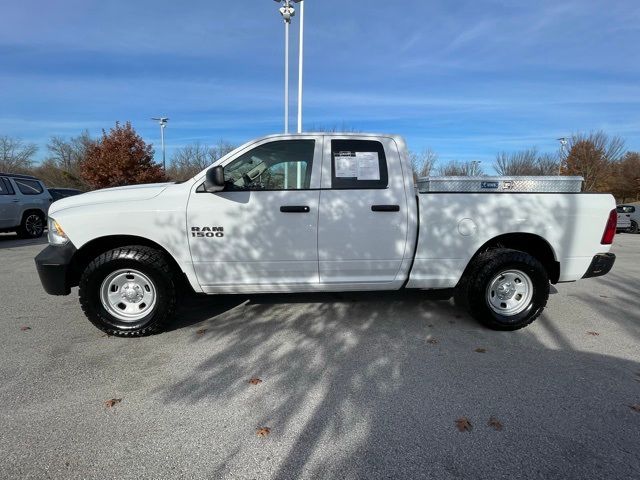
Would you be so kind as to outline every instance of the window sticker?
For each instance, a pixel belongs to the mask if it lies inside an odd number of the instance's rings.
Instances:
[[[357,166],[357,180],[380,180],[380,176],[379,157],[377,152],[356,152]]]
[[[335,176],[339,178],[358,178],[358,160],[356,156],[351,152],[340,152],[335,155]]]

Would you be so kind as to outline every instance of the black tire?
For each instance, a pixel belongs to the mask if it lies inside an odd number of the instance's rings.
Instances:
[[[98,328],[110,335],[125,337],[150,335],[162,331],[164,326],[170,321],[175,311],[176,299],[176,286],[173,280],[173,272],[163,252],[144,246],[127,246],[114,249],[104,253],[93,260],[85,269],[81,276],[79,286],[79,293],[81,306],[88,319]],[[118,318],[108,311],[101,299],[101,290],[106,279],[115,272],[129,269],[141,273],[151,281],[154,288],[155,304],[144,317],[138,319],[124,321]]]
[[[640,232],[640,229],[637,222],[634,220],[632,220],[631,223],[631,228],[629,229],[629,233],[631,233],[636,234]]]
[[[21,223],[17,231],[20,238],[31,239],[36,238],[40,238],[44,232],[46,222],[44,214],[41,212],[32,210],[24,213]]]
[[[470,270],[466,286],[467,308],[473,317],[487,327],[495,330],[512,331],[525,327],[534,321],[543,311],[549,297],[549,280],[547,271],[537,259],[526,253],[516,250],[500,248],[488,251],[479,256]],[[517,271],[525,273],[530,281],[532,289],[531,298],[524,310],[512,315],[503,315],[497,312],[490,306],[488,290],[493,280],[501,273],[507,271]]]

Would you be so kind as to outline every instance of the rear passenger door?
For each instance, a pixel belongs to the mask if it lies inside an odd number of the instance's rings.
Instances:
[[[5,177],[0,177],[0,228],[12,228],[18,225],[20,209],[19,200],[9,179]]]
[[[349,283],[356,284],[386,283],[394,281],[403,261],[407,242],[408,220],[407,200],[398,148],[393,139],[389,138],[327,137],[324,144],[322,186],[319,211],[318,234],[319,274],[321,284]]]

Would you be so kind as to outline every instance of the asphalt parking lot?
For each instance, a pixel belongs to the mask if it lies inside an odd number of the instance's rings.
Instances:
[[[640,234],[616,236],[617,264],[608,276],[557,286],[544,315],[529,328],[511,334],[485,330],[447,300],[420,292],[358,294],[183,298],[174,331],[136,340],[107,337],[83,317],[75,291],[69,297],[49,297],[40,287],[33,261],[45,242],[27,242],[0,235],[0,475],[4,478],[239,478],[263,479],[330,478],[511,478],[640,479],[640,410],[640,362]],[[471,430],[459,431],[455,422],[465,417]],[[270,430],[267,436],[256,435],[263,426]],[[111,407],[104,403],[112,399],[122,399]],[[263,381],[255,385],[248,382],[253,377]]]

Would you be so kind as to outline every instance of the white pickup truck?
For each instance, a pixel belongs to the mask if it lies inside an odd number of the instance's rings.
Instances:
[[[35,258],[43,288],[52,295],[68,295],[74,286],[79,286],[80,303],[90,321],[109,334],[125,336],[142,335],[160,331],[170,320],[185,284],[196,292],[208,294],[429,289],[455,289],[456,296],[476,319],[494,330],[516,330],[529,324],[543,312],[551,284],[607,274],[616,259],[609,251],[616,231],[616,206],[612,195],[537,192],[535,178],[523,179],[534,187],[519,193],[514,179],[484,178],[476,192],[451,191],[417,192],[404,140],[393,135],[321,134],[271,135],[242,145],[187,182],[120,187],[96,191],[56,201],[49,210],[49,246]]]

